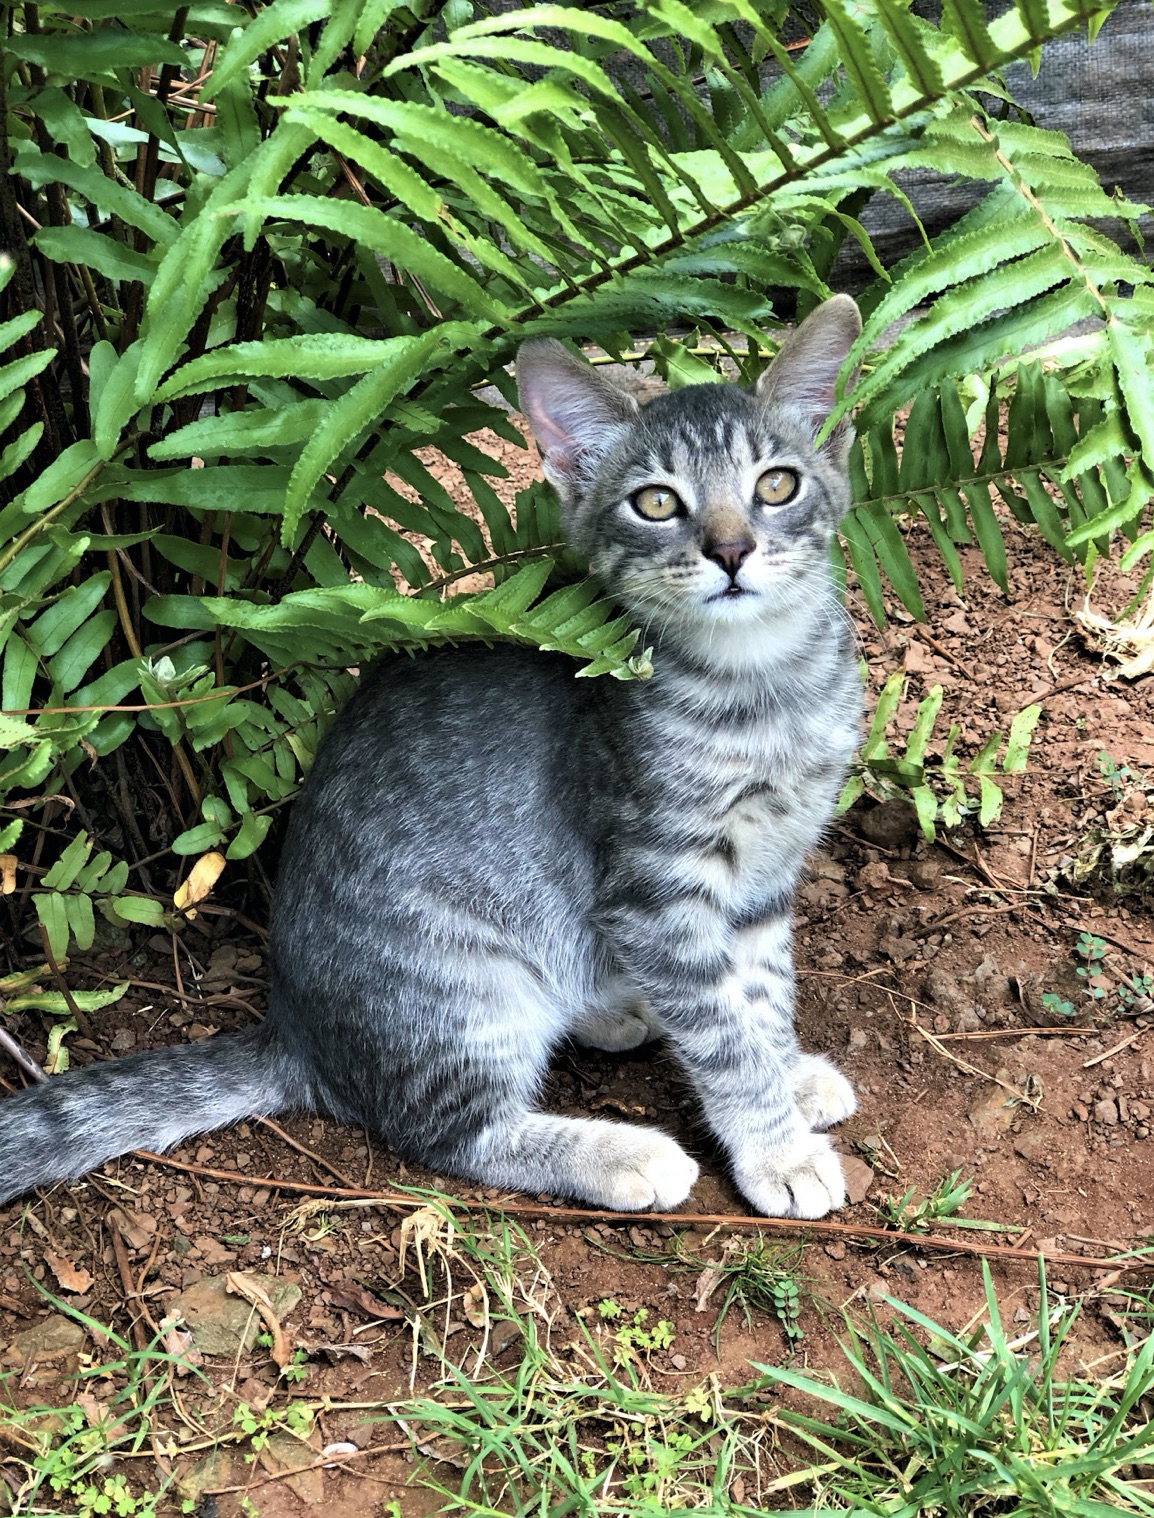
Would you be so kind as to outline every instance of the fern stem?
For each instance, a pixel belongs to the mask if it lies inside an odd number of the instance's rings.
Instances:
[[[975,114],[970,122],[976,132],[993,151],[994,157],[1019,195],[1026,201],[1058,245],[1063,256],[1070,262],[1087,291],[1101,308],[1104,316],[1108,314],[1108,306],[1105,297],[1093,282],[1087,270],[1058,228],[1035,193],[1030,188],[999,145],[996,135],[989,131],[979,116]]]

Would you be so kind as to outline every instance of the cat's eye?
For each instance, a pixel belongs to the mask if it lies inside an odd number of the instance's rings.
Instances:
[[[683,504],[679,496],[671,490],[662,486],[647,486],[636,493],[631,499],[631,504],[638,515],[649,521],[658,522],[667,521],[683,512]]]
[[[759,502],[765,505],[775,506],[784,504],[793,498],[797,493],[800,483],[798,475],[792,470],[783,468],[776,468],[767,471],[760,476],[755,487],[755,494]]]

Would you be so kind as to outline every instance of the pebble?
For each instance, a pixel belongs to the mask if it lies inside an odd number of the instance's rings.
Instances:
[[[1070,1108],[1070,1115],[1078,1121],[1085,1122],[1089,1120],[1089,1112],[1086,1106],[1080,1101],[1075,1101]]]
[[[678,1370],[684,1370],[687,1366],[687,1361],[685,1356],[680,1354],[675,1354],[670,1357],[670,1363],[672,1367]]]
[[[1110,1099],[1104,1098],[1095,1103],[1093,1114],[1097,1121],[1106,1125],[1116,1125],[1119,1120],[1119,1112],[1116,1102]]]
[[[828,1243],[825,1247],[825,1253],[831,1258],[835,1260],[841,1260],[845,1258],[847,1251],[845,1243],[839,1240]]]
[[[860,831],[868,840],[881,846],[896,849],[918,837],[920,829],[916,811],[911,804],[902,800],[891,800],[882,803],[863,815],[859,823]]]

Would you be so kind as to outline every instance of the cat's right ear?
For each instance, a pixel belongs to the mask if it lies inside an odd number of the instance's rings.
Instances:
[[[597,463],[623,434],[639,407],[634,397],[620,390],[554,339],[537,339],[524,343],[518,353],[516,369],[521,409],[527,417],[541,453],[544,472],[565,504],[571,503]]]

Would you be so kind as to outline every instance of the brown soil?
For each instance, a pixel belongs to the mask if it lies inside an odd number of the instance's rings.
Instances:
[[[1082,599],[1081,578],[1032,535],[1006,523],[1013,593],[1006,599],[988,580],[976,549],[965,550],[966,588],[959,600],[920,526],[908,535],[932,619],[921,627],[898,613],[883,634],[859,618],[874,688],[899,664],[909,673],[901,728],[932,684],[946,688],[940,730],[957,721],[967,754],[1031,700],[1044,704],[1026,776],[1006,779],[1003,817],[986,832],[969,823],[936,845],[911,840],[861,802],[833,832],[797,904],[802,1039],[836,1059],[856,1084],[862,1106],[840,1135],[869,1194],[838,1219],[877,1227],[883,1197],[928,1193],[954,1169],[975,1181],[966,1214],[1004,1224],[1005,1233],[957,1232],[969,1244],[1020,1242],[1024,1261],[992,1261],[1005,1317],[1037,1303],[1035,1249],[1097,1258],[1154,1233],[1154,1032],[1117,994],[1121,973],[1135,977],[1154,959],[1154,926],[1138,911],[1054,883],[1085,836],[1141,814],[1149,802],[1140,788],[1107,784],[1096,756],[1154,772],[1153,681],[1129,688],[1104,681],[1101,661],[1079,641],[1068,611]],[[39,1360],[2,1347],[56,1311],[38,1285],[126,1336],[141,1310],[158,1323],[173,1293],[233,1269],[282,1277],[302,1292],[284,1328],[312,1357],[300,1396],[362,1406],[404,1396],[430,1374],[402,1317],[383,1320],[363,1289],[395,1306],[401,1209],[347,1209],[299,1218],[300,1197],[275,1191],[266,1178],[366,1189],[448,1182],[404,1166],[362,1134],[309,1118],[284,1118],[282,1135],[255,1121],[187,1145],[172,1160],[241,1175],[235,1182],[129,1158],[84,1181],[0,1212],[0,1369],[20,1370],[9,1386],[22,1403],[68,1401],[76,1367],[101,1349],[91,1336]],[[584,1221],[546,1197],[523,1222],[570,1315],[608,1298],[673,1322],[674,1344],[650,1357],[654,1386],[686,1387],[716,1372],[724,1386],[748,1379],[748,1361],[786,1362],[790,1345],[771,1315],[729,1316],[713,1351],[713,1310],[695,1311],[695,1273],[643,1259],[670,1249],[678,1228],[648,1220]],[[75,960],[68,975],[76,987],[129,979],[129,993],[70,1043],[76,1063],[240,1024],[263,1003],[264,945],[225,917],[200,917],[174,945],[167,936]],[[693,1218],[746,1213],[696,1120],[694,1104],[669,1058],[657,1048],[615,1057],[572,1049],[557,1057],[548,1099],[555,1109],[654,1120],[704,1159],[704,1175],[684,1213],[683,1251],[711,1261],[740,1229]],[[836,1307],[890,1293],[956,1329],[981,1306],[980,1263],[972,1256],[848,1238],[813,1228],[800,1265],[816,1299]],[[406,1515],[438,1510],[439,1499],[406,1486],[415,1469],[409,1451],[393,1449],[334,1470],[266,1484],[251,1493],[265,1518],[303,1513],[323,1500],[333,1518],[377,1513],[394,1497]],[[254,1404],[274,1396],[275,1370],[266,1347],[209,1365],[209,1384],[178,1380],[181,1412],[166,1417],[181,1447],[204,1442],[239,1399]],[[371,1423],[363,1406],[323,1413],[317,1443],[397,1444],[396,1426]],[[1093,1003],[1074,974],[1073,942],[1086,929],[1109,940],[1103,999]],[[826,1368],[839,1363],[831,1326],[807,1299],[795,1364]],[[1089,1366],[1119,1345],[1116,1330],[1090,1306],[1072,1350]],[[1103,1272],[1062,1263],[1049,1270],[1052,1288],[1070,1296],[1101,1282]],[[252,1484],[269,1473],[235,1460],[206,1485]],[[27,1015],[11,1031],[41,1059],[46,1027]],[[1094,592],[1099,607],[1123,605],[1121,581],[1103,576]],[[1044,991],[1069,999],[1079,1015],[1066,1019],[1042,1005]],[[498,444],[522,477],[532,462]],[[238,1511],[236,1494],[220,1495],[222,1518]],[[410,1263],[404,1291],[418,1295]],[[783,1247],[806,1236],[782,1232]]]

